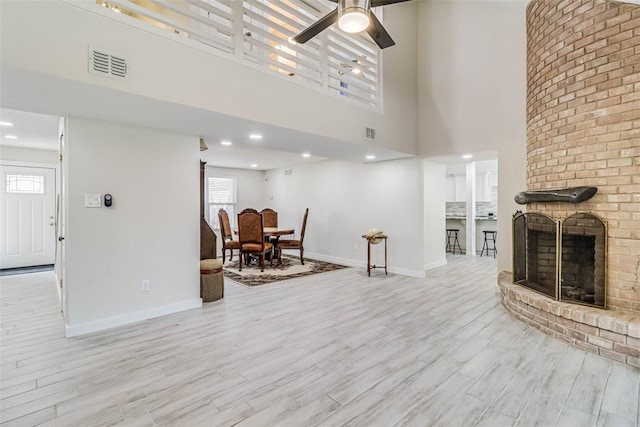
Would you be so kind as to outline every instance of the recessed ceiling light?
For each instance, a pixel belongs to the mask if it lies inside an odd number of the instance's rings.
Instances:
[[[358,68],[353,68],[352,71],[354,74],[360,74],[361,72],[362,71]]]
[[[9,139],[16,140],[18,139],[16,135],[5,135],[5,139]]]
[[[374,155],[368,154],[370,155],[366,155],[366,159],[368,160],[372,160],[376,158],[375,155]]]
[[[10,127],[13,126],[13,123],[8,122],[0,121],[0,126]]]
[[[258,165],[254,163],[250,165],[252,168],[257,168],[258,166]]]
[[[251,134],[249,135],[250,139],[257,140],[258,140],[262,139],[262,135],[258,134]]]
[[[311,154],[310,153],[304,153],[301,155],[305,158],[307,158],[311,157]]]
[[[464,159],[470,159],[474,156],[471,154],[465,154],[461,157]]]
[[[232,142],[230,141],[225,140],[220,142],[221,145],[228,146],[232,145]]]

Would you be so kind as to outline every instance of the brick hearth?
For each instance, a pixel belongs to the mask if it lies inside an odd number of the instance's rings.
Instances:
[[[502,305],[518,319],[556,338],[561,339],[578,348],[636,367],[640,367],[640,319],[632,315],[625,315],[607,310],[571,304],[553,300],[536,292],[513,283],[511,274],[504,272],[499,275],[498,282],[501,293]]]

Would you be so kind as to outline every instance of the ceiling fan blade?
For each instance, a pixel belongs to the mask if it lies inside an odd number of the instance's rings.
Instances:
[[[314,37],[327,28],[338,21],[338,8],[326,15],[304,30],[299,34],[293,38],[293,42],[304,44],[309,40]]]
[[[395,43],[389,34],[385,29],[381,23],[374,14],[370,12],[369,14],[371,21],[370,25],[366,29],[367,32],[380,48],[383,49],[395,45]]]
[[[371,7],[376,7],[388,5],[398,3],[406,2],[412,0],[372,0],[371,5]]]

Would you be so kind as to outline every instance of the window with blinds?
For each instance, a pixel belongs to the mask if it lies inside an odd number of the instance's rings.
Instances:
[[[220,225],[218,219],[218,213],[219,209],[224,209],[228,214],[232,230],[236,227],[237,217],[237,203],[236,178],[208,177],[207,182],[207,199],[209,210],[209,223],[212,228],[216,230],[220,230]]]
[[[379,103],[379,49],[367,34],[344,34],[334,25],[304,44],[296,44],[292,38],[336,7],[334,2],[323,0],[205,0],[179,1],[157,0],[96,0],[99,5],[189,39],[197,41],[248,61],[270,72],[281,74],[297,82],[316,87],[365,105],[376,107]],[[381,9],[374,10],[382,22]]]

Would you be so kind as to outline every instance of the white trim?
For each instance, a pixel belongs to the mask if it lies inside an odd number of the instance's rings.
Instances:
[[[307,257],[321,261],[330,262],[351,267],[360,267],[366,270],[367,266],[366,261],[357,261],[350,259],[334,257],[305,251],[305,257]],[[388,266],[386,270],[390,273],[402,275],[417,278],[423,278],[426,276],[425,271],[419,271],[393,267]]]
[[[198,298],[192,300],[170,305],[158,307],[132,313],[125,314],[77,325],[65,325],[65,337],[74,337],[104,330],[137,322],[187,310],[202,307],[202,299]]]
[[[57,173],[58,167],[57,163],[44,163],[25,161],[1,160],[0,161],[0,165],[7,166],[29,167],[55,169]],[[54,149],[49,151],[55,151]]]
[[[436,268],[442,266],[446,265],[448,263],[446,258],[442,258],[442,259],[425,264],[424,269],[425,271]]]

